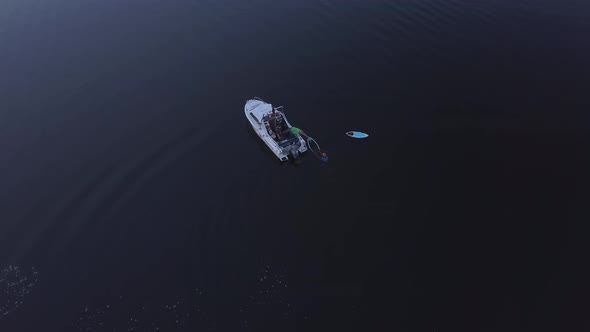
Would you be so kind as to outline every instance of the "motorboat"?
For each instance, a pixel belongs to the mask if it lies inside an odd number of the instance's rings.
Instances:
[[[256,96],[245,103],[245,115],[255,132],[277,157],[282,161],[286,161],[290,159],[297,159],[301,153],[307,151],[307,147],[306,142],[300,134],[293,134],[291,130],[292,126],[288,121],[283,111],[283,106],[274,107]]]

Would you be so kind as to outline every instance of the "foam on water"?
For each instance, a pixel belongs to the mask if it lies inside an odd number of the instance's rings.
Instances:
[[[0,271],[0,320],[5,319],[10,314],[16,310],[24,304],[24,301],[35,287],[38,282],[38,271],[33,267],[29,270],[24,270],[17,266],[10,265],[9,267],[5,268]]]
[[[273,268],[269,265],[265,265],[256,276],[250,277],[252,287],[250,294],[246,297],[236,296],[234,302],[224,308],[230,307],[227,311],[220,312],[215,298],[204,289],[196,286],[189,293],[176,296],[163,303],[150,301],[143,302],[128,298],[125,294],[102,299],[102,304],[90,304],[82,306],[71,326],[77,331],[110,331],[114,329],[124,331],[184,331],[196,329],[208,331],[220,330],[219,326],[229,324],[242,330],[254,330],[271,320],[280,326],[286,327],[292,325],[292,320],[296,318],[297,310],[297,305],[293,303],[293,297],[288,293],[289,287],[286,273]],[[223,321],[219,321],[219,317],[223,317]]]

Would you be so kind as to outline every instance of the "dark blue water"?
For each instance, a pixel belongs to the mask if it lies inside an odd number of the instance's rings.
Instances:
[[[590,4],[581,0],[556,1],[372,0],[72,1],[5,0],[0,6],[0,331],[492,331],[589,330],[585,226],[588,219],[588,122],[590,70]],[[243,115],[244,103],[255,95],[284,108],[291,123],[312,135],[331,156],[326,165],[310,155],[295,163],[280,163],[254,135]],[[351,129],[370,133],[368,139],[356,140],[344,136]]]

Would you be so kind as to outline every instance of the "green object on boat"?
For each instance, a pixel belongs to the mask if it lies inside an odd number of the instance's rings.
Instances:
[[[300,135],[302,131],[299,128],[295,127],[291,127],[290,129],[292,134],[296,135]]]

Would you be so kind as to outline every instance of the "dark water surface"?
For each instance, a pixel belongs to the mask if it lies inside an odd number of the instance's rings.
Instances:
[[[584,223],[588,221],[588,139],[590,68],[590,2],[579,0],[472,0],[328,0],[56,1],[3,0],[0,11],[0,331],[489,331],[590,330]],[[285,107],[290,122],[311,134],[331,156],[327,165],[308,155],[299,164],[280,164],[249,129],[243,111],[245,101],[255,96]],[[352,140],[343,134],[350,129],[370,133],[366,140]]]

